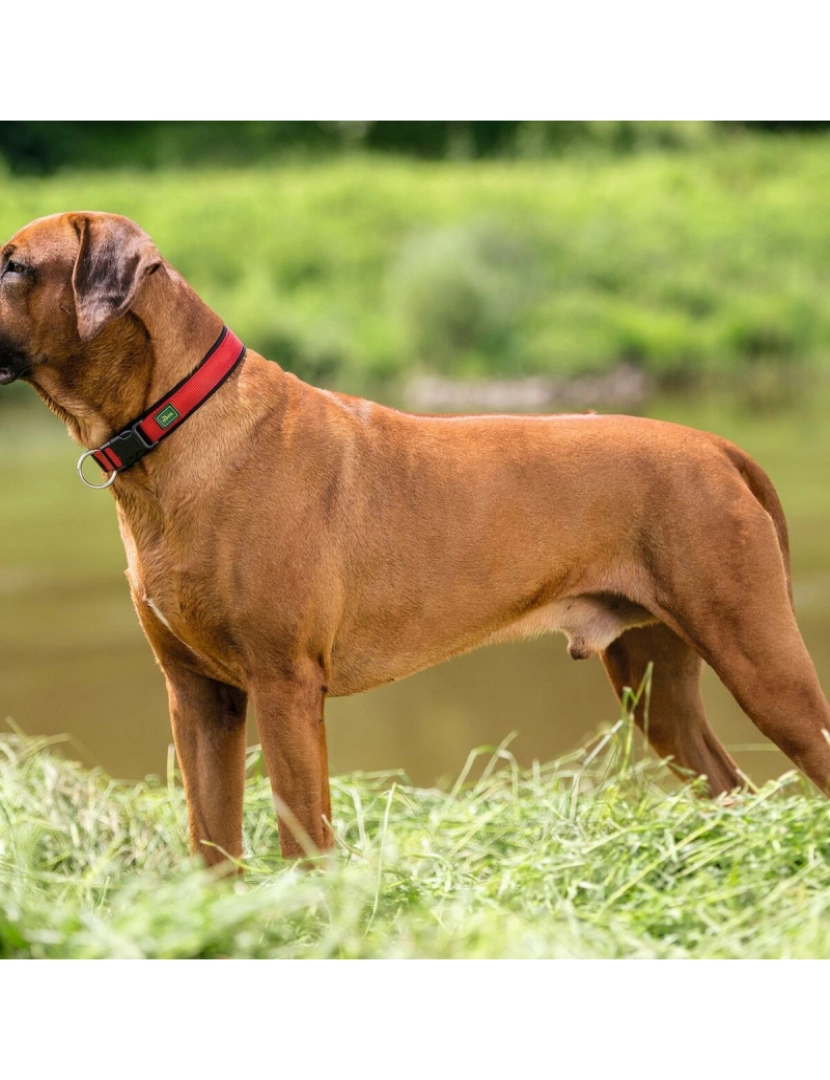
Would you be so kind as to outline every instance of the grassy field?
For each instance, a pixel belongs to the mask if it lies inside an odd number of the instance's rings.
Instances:
[[[670,783],[664,764],[643,758],[629,719],[625,718],[570,759],[520,772],[504,746],[488,756],[488,765],[475,785],[460,781],[449,791],[415,789],[401,776],[350,775],[333,782],[337,852],[320,871],[303,872],[279,859],[270,794],[257,751],[252,750],[246,796],[244,881],[216,881],[186,857],[184,798],[174,773],[129,787],[52,754],[46,742],[7,737],[0,742],[0,957],[325,958],[735,958],[822,957],[830,956],[830,806],[791,775],[751,796],[713,803],[697,796],[693,788]]]
[[[250,345],[310,380],[356,389],[422,372],[467,376],[597,372],[628,361],[667,381],[725,373],[745,377],[758,370],[830,366],[830,316],[826,302],[826,253],[830,244],[830,139],[743,137],[624,156],[578,153],[556,160],[432,164],[368,158],[242,169],[62,174],[51,178],[0,176],[0,233],[6,236],[36,216],[68,209],[98,209],[125,213],[146,227],[165,254]]]

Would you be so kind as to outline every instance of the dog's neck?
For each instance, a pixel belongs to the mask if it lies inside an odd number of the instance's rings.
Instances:
[[[223,328],[222,319],[208,307],[179,274],[165,263],[158,272],[147,279],[132,308],[132,314],[141,324],[148,341],[152,343],[152,365],[144,387],[144,398],[139,407],[125,421],[142,412],[194,370],[217,340]]]
[[[222,320],[206,306],[175,270],[165,264],[146,280],[131,310],[105,328],[99,336],[84,345],[80,356],[61,366],[41,364],[28,380],[50,409],[66,423],[72,437],[88,450],[100,445],[144,412],[153,403],[188,375],[199,363],[221,332]]]

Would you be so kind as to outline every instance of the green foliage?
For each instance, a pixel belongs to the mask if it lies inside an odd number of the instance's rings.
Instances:
[[[719,136],[718,126],[708,122],[574,122],[452,121],[401,122],[380,121],[318,122],[274,121],[108,121],[0,121],[0,153],[15,173],[49,174],[66,167],[111,168],[125,165],[147,169],[193,165],[256,164],[288,155],[327,156],[357,151],[401,154],[434,159],[459,159],[549,155],[589,149],[618,153],[696,145]]]
[[[125,213],[147,228],[164,253],[251,346],[314,382],[360,391],[421,371],[454,376],[568,375],[604,371],[626,361],[642,367],[659,381],[744,377],[770,367],[792,376],[830,364],[830,316],[825,300],[830,136],[710,138],[694,127],[671,127],[660,136],[657,124],[640,132],[641,152],[634,154],[583,153],[521,160],[426,163],[356,155],[329,162],[284,163],[245,168],[189,168],[154,172],[65,173],[46,179],[0,177],[0,231],[6,236],[34,217],[79,206]]]
[[[528,238],[519,236],[518,230],[507,230],[479,221],[422,232],[405,244],[390,273],[391,309],[400,313],[404,332],[418,363],[443,369],[452,368],[463,373],[486,374],[488,370],[505,368],[518,351],[521,357],[520,326],[524,313],[541,293],[544,280],[538,258]]]
[[[792,775],[760,791],[710,803],[689,786],[667,788],[665,766],[638,758],[630,717],[625,717],[590,748],[548,766],[521,771],[503,746],[490,757],[477,783],[458,782],[450,792],[412,788],[402,776],[350,776],[333,781],[336,852],[319,871],[304,872],[279,860],[271,799],[256,750],[250,755],[245,814],[246,880],[217,880],[185,856],[184,800],[175,774],[129,786],[50,754],[45,743],[9,736],[0,742],[0,957],[760,957],[821,957],[830,953],[830,804],[808,793]]]
[[[692,148],[736,137],[753,128],[769,135],[821,133],[829,124],[808,122],[571,121],[498,121],[0,121],[0,155],[14,172],[47,175],[66,168],[130,168],[153,169],[200,165],[249,165],[301,156],[306,160],[359,152],[384,153],[436,160],[552,157],[567,154],[626,154]]]

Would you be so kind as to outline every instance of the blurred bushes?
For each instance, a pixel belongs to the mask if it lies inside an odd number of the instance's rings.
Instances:
[[[312,382],[360,391],[419,372],[456,376],[577,375],[633,364],[667,385],[776,370],[784,380],[830,366],[829,249],[830,133],[747,134],[712,137],[707,125],[633,125],[633,137],[649,139],[649,152],[534,156],[525,144],[523,160],[428,162],[363,155],[256,167],[64,172],[52,177],[0,176],[0,231],[7,236],[35,216],[82,207],[125,213],[149,231],[165,255],[250,346]],[[515,140],[548,138],[548,125],[517,128]],[[609,124],[603,139],[619,140],[624,127]]]
[[[485,374],[492,370],[523,366],[524,319],[543,292],[542,255],[521,232],[497,225],[473,221],[417,233],[404,245],[391,267],[389,287],[392,311],[399,315],[407,344],[418,364],[445,369],[452,368],[463,374]]]
[[[64,168],[131,168],[152,169],[200,165],[249,165],[296,157],[329,157],[347,152],[385,153],[431,160],[462,160],[559,156],[577,151],[619,154],[671,148],[690,148],[754,128],[771,134],[819,132],[828,124],[809,122],[750,122],[742,123],[639,121],[403,121],[316,121],[195,121],[4,121],[0,123],[0,155],[13,173],[49,175]]]

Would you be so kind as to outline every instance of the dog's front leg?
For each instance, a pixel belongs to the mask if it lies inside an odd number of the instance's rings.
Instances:
[[[250,686],[250,694],[255,714],[260,742],[270,778],[278,822],[283,857],[312,856],[333,846],[326,739],[323,716],[325,693],[320,666],[310,662],[291,665],[286,674]]]
[[[246,742],[246,693],[169,662],[164,664],[175,748],[183,779],[188,808],[191,852],[202,856],[209,865],[219,864],[229,857],[237,860],[242,854],[242,821]]]

